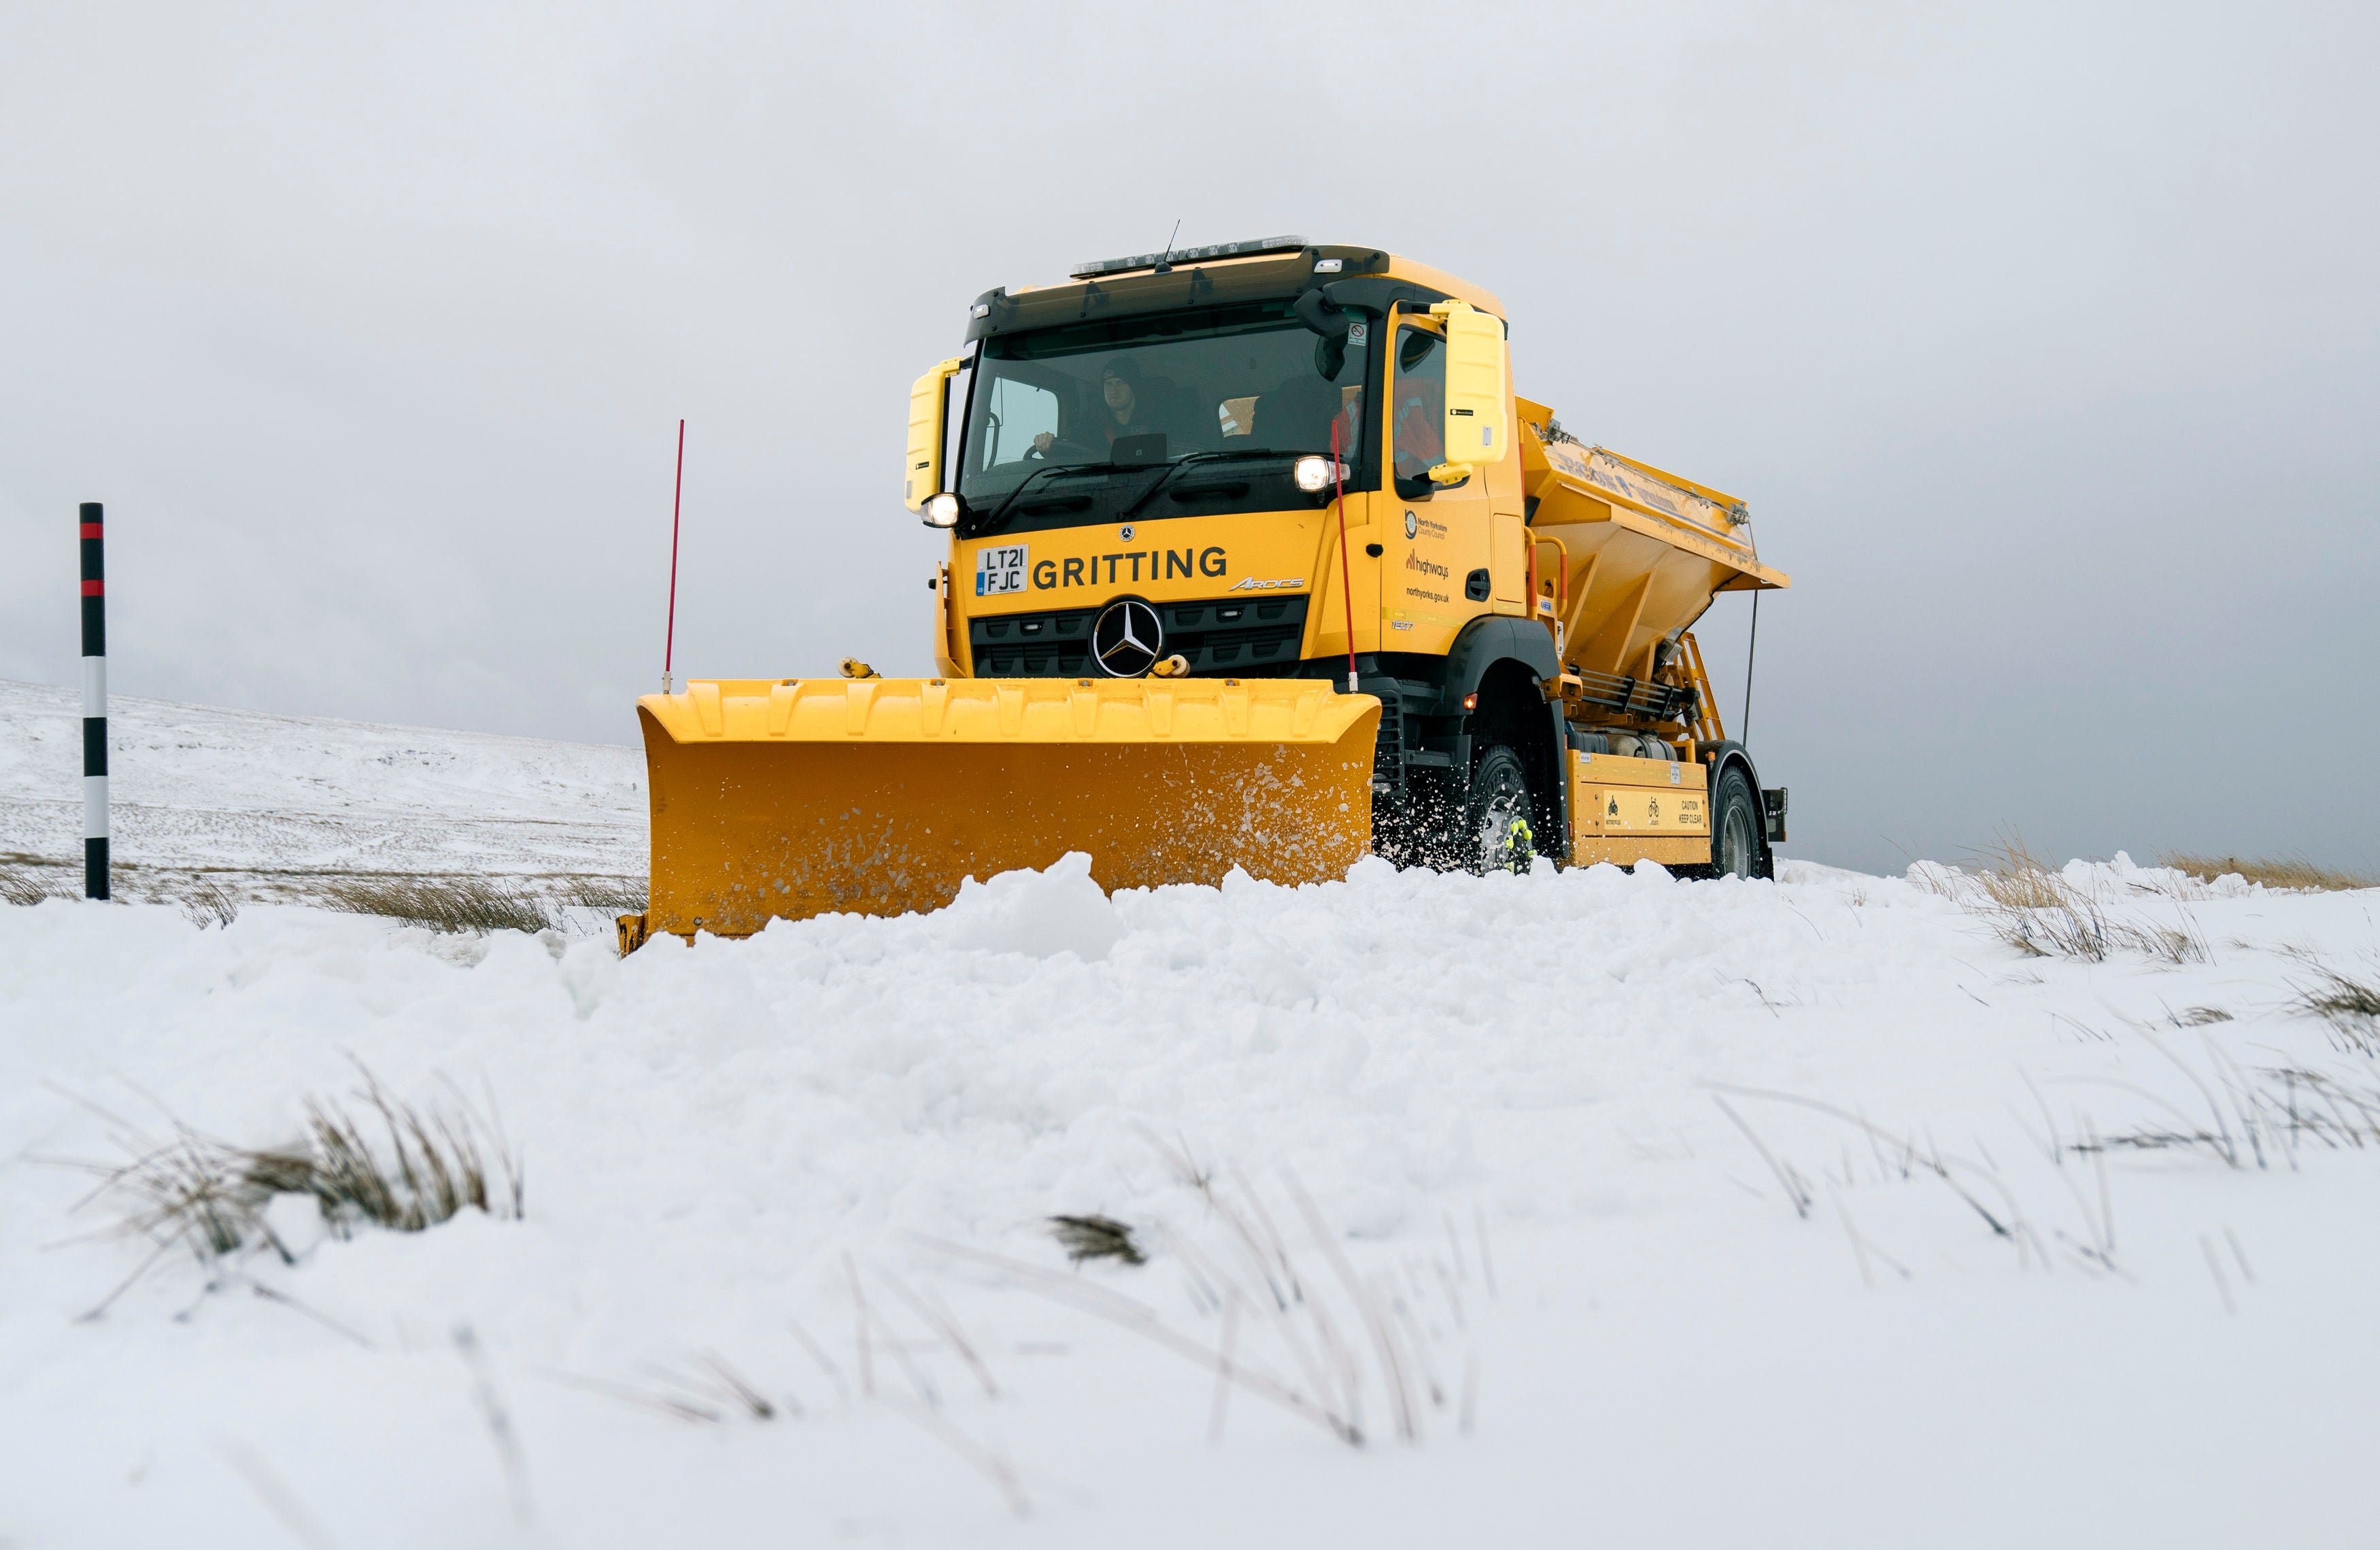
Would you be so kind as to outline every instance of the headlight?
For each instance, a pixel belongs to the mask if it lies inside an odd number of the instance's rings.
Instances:
[[[1311,455],[1299,458],[1293,466],[1293,478],[1299,489],[1309,493],[1318,492],[1332,486],[1335,474],[1343,473],[1343,469],[1335,466],[1331,459]]]
[[[954,527],[960,516],[962,508],[959,499],[954,493],[943,492],[930,497],[921,507],[921,518],[926,525],[939,528],[949,528]]]

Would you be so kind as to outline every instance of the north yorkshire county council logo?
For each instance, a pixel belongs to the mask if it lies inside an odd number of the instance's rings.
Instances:
[[[1405,535],[1409,540],[1414,539],[1418,534],[1418,520],[1415,513],[1408,509],[1404,515],[1404,526]]]

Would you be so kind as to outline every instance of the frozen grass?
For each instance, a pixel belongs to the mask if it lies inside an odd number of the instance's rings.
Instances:
[[[211,926],[227,927],[236,920],[241,902],[238,896],[213,878],[201,877],[192,880],[176,901],[187,917],[202,928]]]
[[[557,886],[540,888],[550,878],[382,878],[360,876],[333,880],[318,890],[321,902],[330,908],[395,919],[440,932],[478,935],[507,930],[529,933],[572,928],[564,910],[580,907],[607,915],[643,911],[648,890],[633,878],[577,875],[558,880]]]
[[[648,907],[649,889],[634,878],[590,876],[570,878],[557,891],[556,896],[563,903],[612,914],[644,912]]]
[[[2158,1045],[2157,1051],[2180,1071],[2199,1096],[2203,1115],[2182,1105],[2155,1099],[2161,1116],[2127,1129],[2073,1142],[2072,1151],[2199,1149],[2211,1154],[2233,1169],[2269,1169],[2277,1163],[2295,1167],[2299,1151],[2309,1142],[2331,1150],[2380,1148],[2380,1085],[2366,1070],[2320,1069],[2301,1062],[2244,1068],[2209,1043],[2204,1072]]]
[[[35,905],[49,898],[75,898],[80,896],[80,872],[70,874],[67,868],[48,865],[30,855],[0,855],[0,902],[23,906]]]
[[[470,878],[443,878],[358,877],[333,881],[321,890],[322,902],[333,909],[386,917],[441,932],[479,935],[505,929],[534,934],[558,926],[553,904],[545,897],[521,885]]]
[[[1072,1273],[965,1243],[915,1234],[915,1245],[991,1272],[1003,1285],[1108,1324],[1210,1374],[1207,1434],[1220,1443],[1234,1397],[1263,1403],[1320,1427],[1351,1447],[1368,1447],[1383,1435],[1419,1444],[1435,1416],[1470,1434],[1479,1395],[1476,1349],[1450,1363],[1442,1349],[1451,1339],[1469,1347],[1472,1317],[1498,1296],[1483,1217],[1470,1246],[1448,1217],[1445,1246],[1360,1273],[1307,1192],[1285,1174],[1276,1191],[1221,1186],[1181,1147],[1154,1142],[1168,1172],[1185,1188],[1196,1221],[1155,1218],[1138,1228],[1100,1214],[1052,1215],[1044,1220],[1076,1267]],[[949,1387],[947,1362],[955,1361],[988,1402],[1009,1394],[986,1358],[999,1353],[972,1336],[932,1288],[844,1252],[841,1265],[851,1316],[847,1367],[795,1319],[789,1328],[826,1380],[842,1395],[905,1419],[995,1486],[1019,1519],[1035,1515],[1023,1481],[997,1435],[972,1423]],[[713,1423],[806,1411],[779,1383],[780,1399],[706,1352],[698,1362],[647,1367],[631,1381],[552,1373],[558,1381],[684,1420]],[[1148,1278],[1176,1274],[1193,1314],[1185,1322],[1126,1290],[1157,1292]],[[1128,1280],[1102,1276],[1086,1263],[1101,1259],[1148,1267]],[[1032,1341],[1015,1351],[1062,1352],[1069,1347]]]
[[[1828,1204],[1846,1234],[1862,1278],[1873,1286],[1878,1263],[1908,1279],[1912,1270],[1888,1255],[1852,1220],[1851,1203],[1857,1187],[1869,1182],[1936,1181],[1995,1238],[2011,1247],[2022,1269],[2048,1271],[2061,1263],[2133,1281],[2133,1274],[2119,1257],[2108,1157],[2137,1154],[2197,1154],[2236,1171],[2299,1172],[2307,1151],[2380,1152],[2379,1043],[2365,1039],[2346,1046],[2357,1058],[2327,1061],[2286,1058],[2275,1064],[2246,1064],[2208,1035],[2195,1059],[2168,1046],[2145,1019],[2119,1018],[2175,1082],[2098,1075],[2054,1078],[2053,1086],[2105,1090],[2130,1112],[2110,1127],[2078,1108],[2061,1123],[2042,1086],[2026,1077],[2043,1128],[2025,1127],[2050,1171],[2005,1169],[1979,1137],[1965,1154],[1944,1150],[1923,1127],[1889,1129],[1846,1107],[1791,1093],[1712,1084],[1714,1097],[1762,1161],[1797,1217],[1811,1221]],[[1783,1144],[1767,1133],[1775,1117],[1794,1112],[1823,1117],[1865,1143],[1866,1158],[1838,1144],[1818,1143],[1837,1158],[1807,1171],[1788,1157]],[[1729,1098],[1768,1108],[1757,1130]],[[2192,1016],[2169,1019],[2180,1026],[2208,1027],[2231,1019]],[[2373,991],[2350,980],[2355,1017]],[[2224,1230],[2242,1276],[2252,1281],[2235,1237]],[[2218,1264],[2213,1272],[2228,1309],[2234,1303]]]
[[[2237,875],[2249,883],[2281,890],[2335,891],[2380,887],[2380,877],[2319,866],[2302,857],[2264,858],[2215,857],[2189,853],[2169,853],[2161,857],[2162,864],[2209,884],[2225,875]]]
[[[1280,1192],[1305,1230],[1305,1248],[1293,1248],[1262,1194],[1251,1186],[1224,1190],[1181,1148],[1160,1144],[1158,1149],[1204,1209],[1204,1229],[1165,1228],[1159,1246],[1182,1273],[1193,1308],[1220,1326],[1211,1336],[1177,1328],[1148,1304],[1079,1276],[1062,1276],[1019,1260],[955,1243],[923,1241],[947,1254],[1002,1272],[1014,1287],[1097,1317],[1193,1362],[1214,1375],[1208,1435],[1220,1441],[1232,1394],[1243,1394],[1322,1427],[1349,1447],[1363,1447],[1376,1436],[1372,1416],[1385,1411],[1385,1429],[1408,1444],[1421,1441],[1432,1414],[1446,1416],[1469,1435],[1476,1404],[1476,1350],[1464,1355],[1459,1389],[1439,1347],[1450,1333],[1468,1338],[1465,1295],[1482,1295],[1473,1278],[1475,1261],[1488,1301],[1497,1296],[1483,1219],[1474,1256],[1448,1219],[1449,1254],[1414,1257],[1399,1267],[1360,1274],[1312,1199],[1294,1179],[1284,1177]],[[874,1324],[855,1268],[850,1278],[865,1331]],[[872,1395],[866,1340],[862,1340],[862,1388]],[[1103,1217],[1052,1217],[1056,1221],[1093,1221],[1121,1227]],[[1112,1243],[1116,1235],[1104,1229],[1095,1241]]]
[[[114,890],[120,902],[173,905],[200,926],[230,926],[247,903],[308,902],[343,912],[380,916],[442,932],[478,935],[510,929],[528,933],[585,928],[566,913],[578,908],[607,917],[646,909],[649,891],[637,878],[589,874],[499,878],[353,874],[339,876],[187,872],[117,863]],[[30,906],[50,898],[81,898],[80,864],[69,868],[22,854],[0,854],[0,903]]]
[[[684,1421],[716,1423],[739,1416],[760,1423],[778,1419],[781,1409],[716,1352],[705,1351],[682,1362],[649,1364],[638,1382],[630,1383],[558,1372],[547,1374],[555,1382],[649,1409]]]
[[[1281,1187],[1306,1230],[1308,1252],[1294,1252],[1258,1191],[1244,1182],[1235,1192],[1220,1188],[1213,1170],[1200,1167],[1186,1147],[1151,1140],[1177,1180],[1198,1196],[1216,1231],[1204,1237],[1179,1230],[1167,1235],[1187,1275],[1193,1300],[1221,1317],[1220,1346],[1211,1352],[1218,1385],[1209,1433],[1220,1435],[1226,1395],[1234,1385],[1320,1422],[1349,1446],[1363,1447],[1370,1434],[1366,1407],[1377,1399],[1400,1440],[1418,1442],[1428,1412],[1447,1410],[1453,1399],[1425,1324],[1465,1328],[1457,1279],[1468,1279],[1468,1265],[1450,1220],[1449,1240],[1455,1265],[1433,1254],[1434,1278],[1409,1264],[1404,1280],[1389,1272],[1362,1277],[1346,1255],[1340,1238],[1297,1180],[1285,1175]],[[1468,1432],[1476,1356],[1467,1359],[1461,1424]],[[1243,1345],[1242,1320],[1259,1339],[1269,1333],[1277,1367],[1268,1365],[1262,1345]],[[1489,1264],[1483,1223],[1476,1251],[1483,1274]]]
[[[403,1232],[421,1231],[469,1209],[517,1219],[524,1211],[524,1180],[520,1165],[493,1118],[483,1118],[461,1094],[450,1089],[451,1103],[424,1109],[394,1098],[370,1072],[358,1068],[363,1085],[348,1096],[308,1098],[303,1135],[285,1145],[256,1147],[212,1138],[177,1120],[164,1139],[142,1133],[112,1116],[117,1144],[131,1159],[119,1164],[69,1163],[102,1181],[85,1205],[106,1201],[123,1213],[111,1236],[142,1237],[157,1246],[142,1271],[178,1246],[206,1263],[264,1247],[293,1264],[298,1257],[267,1220],[273,1200],[285,1195],[310,1198],[330,1233],[344,1238],[364,1224]]]
[[[2354,976],[2302,951],[2294,954],[2313,971],[2315,980],[2300,987],[2297,1009],[2325,1021],[2344,1046],[2366,1056],[2380,1056],[2380,973],[2368,979]]]
[[[2070,957],[2098,963],[2116,951],[2131,951],[2177,966],[2211,962],[2211,950],[2180,895],[2169,890],[2152,890],[2174,900],[2177,914],[2173,925],[2143,918],[2092,884],[2070,881],[2068,873],[2045,862],[2012,833],[1959,867],[1920,864],[1911,878],[1987,922],[2005,943],[2032,957]]]
[[[164,902],[178,906],[196,925],[228,925],[236,917],[242,900],[212,877],[196,876],[164,884],[147,869],[119,862],[111,870],[111,892],[119,902]],[[82,862],[61,864],[20,854],[0,855],[0,903],[30,906],[53,898],[79,900],[83,897]]]
[[[1968,870],[1985,895],[1995,906],[2010,911],[2060,910],[2070,908],[2074,899],[2058,869],[2033,854],[2021,837],[2010,833],[1997,845],[1984,849],[1972,861]]]
[[[1973,1157],[1947,1152],[1921,1130],[1896,1132],[1840,1106],[1796,1094],[1712,1084],[1713,1098],[1764,1160],[1799,1218],[1812,1218],[1819,1196],[1813,1177],[1785,1158],[1725,1099],[1728,1096],[1794,1108],[1846,1127],[1865,1142],[1877,1179],[1937,1181],[1996,1237],[2014,1248],[2021,1265],[2048,1263],[2049,1246],[2031,1224],[2016,1194],[1986,1154]],[[1843,1216],[1865,1278],[1870,1273],[1865,1259],[1875,1247],[1864,1241]],[[1843,1152],[1843,1180],[1848,1183],[1852,1169],[1850,1151]]]

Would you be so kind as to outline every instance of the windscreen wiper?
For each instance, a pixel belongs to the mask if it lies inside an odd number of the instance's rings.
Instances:
[[[1221,462],[1271,458],[1286,458],[1304,455],[1298,453],[1260,448],[1249,448],[1193,453],[1172,462],[1163,476],[1120,515],[1123,519],[1130,519],[1171,484],[1179,474],[1192,467]]]
[[[1111,473],[1124,470],[1126,466],[1110,462],[1081,464],[1052,464],[1033,471],[979,521],[970,524],[964,537],[981,537],[995,531],[1025,493],[1038,482],[1053,475],[1064,474]]]

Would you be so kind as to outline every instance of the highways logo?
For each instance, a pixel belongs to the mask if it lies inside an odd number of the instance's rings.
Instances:
[[[1118,678],[1143,676],[1160,657],[1164,638],[1160,615],[1150,604],[1134,598],[1113,602],[1099,615],[1093,626],[1092,651],[1103,672]]]

